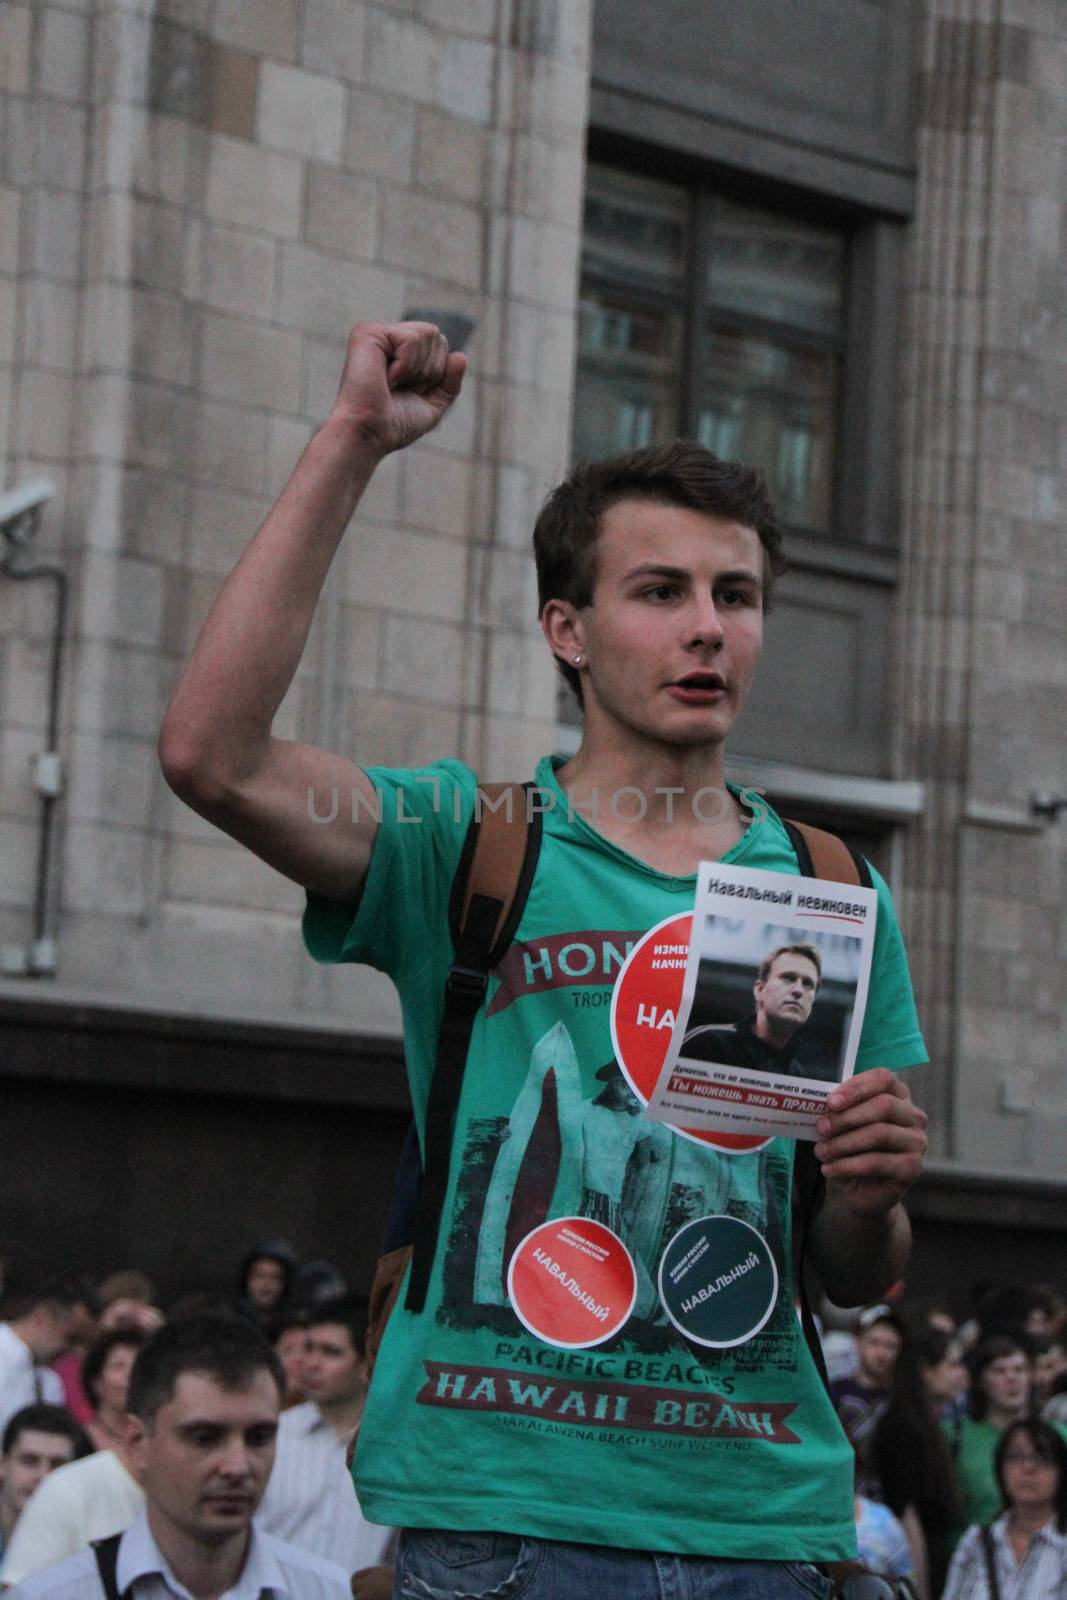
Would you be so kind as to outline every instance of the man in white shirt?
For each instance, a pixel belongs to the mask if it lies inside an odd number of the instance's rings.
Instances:
[[[144,1495],[124,1448],[99,1451],[57,1469],[48,1475],[32,1494],[15,1527],[0,1567],[0,1584],[15,1584],[66,1559],[91,1541],[124,1530],[143,1509]]]
[[[0,1554],[7,1547],[20,1517],[34,1491],[50,1473],[91,1450],[90,1443],[82,1428],[66,1410],[43,1403],[23,1408],[12,1417],[0,1437]]]
[[[235,1316],[176,1319],[152,1338],[139,1354],[130,1380],[127,1450],[145,1491],[146,1507],[125,1531],[29,1579],[10,1592],[12,1600],[171,1600],[350,1600],[349,1578],[340,1568],[252,1528],[252,1520],[272,1468],[283,1379],[280,1366],[269,1345],[251,1325]]]
[[[362,1515],[347,1462],[348,1452],[361,1420],[367,1385],[363,1338],[365,1316],[358,1301],[346,1295],[323,1303],[311,1312],[303,1360],[303,1386],[310,1400],[283,1412],[279,1426],[275,1466],[257,1518],[257,1526],[339,1564],[350,1574],[363,1574],[363,1589],[372,1593],[369,1570],[391,1564],[396,1538],[395,1530],[367,1522]]]
[[[80,1315],[85,1309],[85,1303],[75,1290],[63,1284],[50,1284],[23,1298],[8,1321],[0,1323],[0,1433],[17,1410],[38,1403],[65,1405],[65,1397],[61,1381],[49,1365],[67,1350]]]

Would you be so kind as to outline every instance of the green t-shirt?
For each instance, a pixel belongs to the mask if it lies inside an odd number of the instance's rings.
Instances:
[[[646,1120],[615,1066],[609,1019],[612,988],[628,952],[654,925],[692,910],[696,878],[666,876],[611,844],[569,808],[548,760],[536,780],[551,799],[538,866],[518,928],[476,1019],[454,1132],[452,1167],[426,1309],[414,1316],[399,1302],[388,1325],[360,1433],[355,1472],[363,1511],[375,1523],[510,1533],[690,1555],[828,1561],[853,1556],[852,1455],[803,1339],[793,1302],[790,1203],[794,1144],[774,1139],[747,1153],[726,1153]],[[371,769],[382,817],[359,909],[310,896],[303,932],[316,960],[367,962],[392,976],[401,997],[407,1065],[420,1138],[452,950],[448,898],[475,797],[475,775],[448,760],[421,772]],[[856,1066],[902,1068],[925,1059],[900,935],[886,885],[876,878],[879,909],[869,997]],[[795,874],[796,857],[778,818],[753,795],[753,821],[725,861]],[[702,1252],[714,1261],[736,1256],[729,1269],[686,1299],[686,1274]]]
[[[1000,1514],[1001,1498],[994,1471],[994,1455],[1002,1430],[990,1422],[964,1417],[959,1423],[958,1448],[955,1458],[957,1474],[963,1497],[963,1514],[954,1534],[957,1539],[971,1523],[989,1524]],[[951,1439],[955,1430],[947,1428]]]
[[[995,1451],[1004,1430],[988,1420],[978,1420],[965,1416],[957,1422],[946,1422],[944,1428],[954,1454],[957,1475],[963,1498],[963,1506],[960,1521],[951,1533],[954,1546],[970,1524],[991,1524],[1003,1509],[994,1464]],[[1057,1425],[1057,1429],[1067,1442],[1067,1427]]]

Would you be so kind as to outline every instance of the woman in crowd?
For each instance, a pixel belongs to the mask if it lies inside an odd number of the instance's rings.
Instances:
[[[949,1423],[966,1412],[966,1399],[970,1381],[958,1335],[936,1326],[929,1326],[915,1335],[913,1350],[927,1406],[930,1412],[939,1423]]]
[[[951,1338],[941,1330],[927,1328],[904,1344],[897,1362],[889,1404],[874,1429],[868,1452],[869,1481],[877,1483],[881,1500],[901,1522],[909,1538],[920,1594],[939,1596],[947,1572],[950,1549],[950,1531],[961,1515],[962,1504],[949,1447],[941,1426],[940,1411],[967,1380]]]
[[[1062,1600],[1067,1590],[1067,1445],[1055,1429],[1043,1421],[1023,1419],[1010,1423],[1002,1432],[995,1449],[994,1470],[1003,1509],[991,1526],[975,1525],[968,1529],[953,1558],[943,1600]]]
[[[85,1359],[82,1376],[86,1392],[94,1408],[87,1430],[96,1450],[116,1449],[123,1442],[126,1411],[126,1395],[130,1372],[137,1353],[145,1341],[145,1334],[137,1328],[119,1327],[103,1334],[90,1349]]]

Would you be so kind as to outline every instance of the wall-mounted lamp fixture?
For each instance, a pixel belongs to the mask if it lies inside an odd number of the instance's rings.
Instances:
[[[1053,795],[1044,791],[1036,791],[1031,794],[1030,803],[1030,810],[1032,815],[1053,823],[1057,821],[1061,812],[1067,809],[1067,795]]]

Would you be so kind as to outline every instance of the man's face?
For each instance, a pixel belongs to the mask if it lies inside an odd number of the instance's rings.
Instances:
[[[573,634],[567,634],[569,653],[582,652],[587,663],[582,678],[587,728],[612,735],[617,745],[652,743],[682,748],[722,742],[745,701],[762,645],[764,563],[761,542],[753,529],[692,510],[627,499],[606,511],[597,543],[593,603],[574,613]]]
[[[288,1394],[304,1394],[304,1369],[307,1341],[307,1333],[304,1328],[294,1326],[284,1330],[274,1342],[274,1347],[284,1369]]]
[[[162,1404],[149,1425],[131,1417],[129,1439],[133,1463],[142,1480],[152,1520],[205,1545],[218,1544],[247,1529],[265,1489],[273,1463],[280,1400],[273,1376],[263,1367],[240,1389],[224,1388],[210,1375],[188,1371],[179,1376],[172,1399]]]
[[[1021,1413],[1028,1404],[1031,1378],[1029,1361],[1023,1351],[1017,1351],[994,1360],[985,1367],[979,1377],[979,1381],[991,1407],[1006,1413]]]
[[[26,1341],[37,1364],[47,1365],[65,1353],[70,1346],[73,1334],[78,1330],[78,1309],[45,1304],[36,1307],[25,1325]]]
[[[326,1405],[348,1402],[358,1397],[365,1385],[365,1368],[363,1359],[354,1345],[349,1330],[342,1324],[325,1323],[311,1326],[307,1332],[303,1368],[303,1388],[309,1399]]]
[[[54,1469],[71,1461],[74,1454],[74,1444],[67,1436],[30,1428],[23,1430],[18,1434],[8,1454],[0,1460],[0,1502],[12,1521],[21,1513],[36,1487]]]
[[[902,1344],[901,1334],[891,1325],[886,1323],[876,1323],[857,1337],[857,1348],[861,1372],[869,1381],[879,1386],[886,1386],[890,1382]]]
[[[1067,1354],[1062,1343],[1057,1340],[1045,1350],[1039,1352],[1034,1358],[1034,1377],[1035,1383],[1042,1393],[1047,1395],[1056,1381],[1067,1369]]]
[[[246,1296],[257,1310],[268,1311],[278,1304],[285,1289],[285,1272],[281,1263],[267,1256],[254,1260],[249,1269],[246,1281]]]
[[[775,957],[765,979],[757,981],[754,987],[757,1017],[757,1032],[759,1019],[764,1018],[776,1032],[793,1031],[807,1022],[819,985],[819,972],[812,960],[799,952],[783,952]]]

